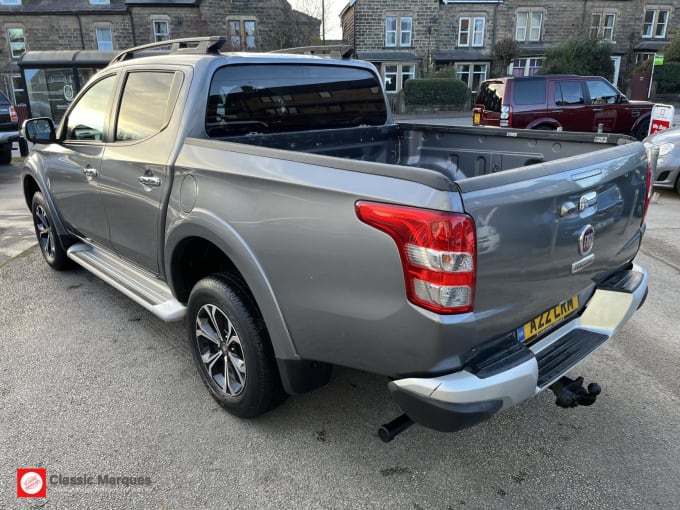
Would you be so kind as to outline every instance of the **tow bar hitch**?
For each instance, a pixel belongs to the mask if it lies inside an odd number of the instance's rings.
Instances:
[[[565,408],[571,408],[580,405],[589,406],[595,403],[597,397],[601,392],[601,388],[599,384],[595,383],[590,383],[587,388],[583,388],[584,378],[580,377],[574,380],[564,376],[549,387],[556,396],[556,405]]]

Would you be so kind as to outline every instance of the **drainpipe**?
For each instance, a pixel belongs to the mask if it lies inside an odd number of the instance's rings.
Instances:
[[[82,49],[85,50],[85,45],[83,33],[83,29],[82,22],[80,14],[76,13],[76,17],[78,21]]]
[[[136,47],[138,44],[137,45],[136,35],[133,17],[132,14],[131,10],[128,6],[127,12],[128,10],[128,15],[130,20],[131,32],[132,37],[133,41],[132,47]]]

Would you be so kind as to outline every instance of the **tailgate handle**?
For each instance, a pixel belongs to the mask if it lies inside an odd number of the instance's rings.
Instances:
[[[583,211],[596,205],[597,205],[597,192],[593,191],[585,194],[580,197],[579,204],[579,211]]]
[[[574,212],[576,212],[577,208],[576,204],[570,201],[566,201],[562,206],[560,212],[560,216],[563,217],[568,215]]]

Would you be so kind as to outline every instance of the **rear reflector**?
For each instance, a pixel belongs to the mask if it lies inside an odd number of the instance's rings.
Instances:
[[[356,212],[359,219],[365,223],[388,234],[396,243],[402,262],[408,299],[413,303],[431,311],[442,314],[466,313],[472,311],[476,276],[476,238],[474,220],[466,214],[445,212],[387,204],[359,201],[356,205]]]

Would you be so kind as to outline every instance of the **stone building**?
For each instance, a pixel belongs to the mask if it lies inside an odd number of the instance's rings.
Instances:
[[[320,20],[293,10],[287,0],[32,0],[0,0],[0,26],[6,42],[0,45],[0,88],[17,104],[25,103],[30,83],[24,83],[17,63],[27,51],[82,50],[103,50],[115,51],[142,44],[176,38],[216,35],[227,35],[228,43],[224,50],[245,51],[261,51],[312,44],[319,37]],[[51,80],[61,85],[63,80],[69,80],[68,74],[51,73],[50,77],[36,74],[36,80],[43,82]]]
[[[556,44],[572,37],[591,38],[595,41],[606,40],[614,44],[613,59],[616,71],[610,79],[623,88],[635,64],[651,57],[668,43],[680,24],[676,9],[680,8],[680,0],[655,1],[635,0],[559,0],[548,2],[541,0],[350,0],[341,14],[343,38],[354,45],[358,57],[373,62],[383,75],[388,92],[397,93],[407,79],[422,75],[429,70],[451,66],[458,77],[475,90],[481,80],[501,74],[530,75],[540,69],[545,51]],[[505,39],[518,42],[519,49],[507,70],[495,62],[493,49],[496,43]]]

